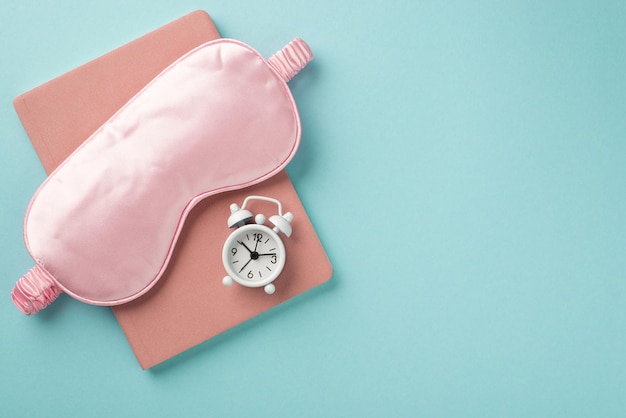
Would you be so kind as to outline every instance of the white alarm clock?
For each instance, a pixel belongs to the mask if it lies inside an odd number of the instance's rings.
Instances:
[[[244,201],[241,207],[234,203],[230,205],[231,214],[228,219],[228,227],[236,229],[228,236],[223,247],[222,260],[226,271],[228,275],[223,278],[223,285],[230,286],[235,282],[243,286],[254,288],[263,287],[267,294],[273,294],[275,290],[274,281],[280,274],[284,267],[286,259],[285,247],[279,233],[289,237],[292,231],[291,224],[294,216],[289,212],[282,214],[282,204],[277,199],[261,196],[248,196]],[[273,225],[273,229],[265,225],[266,217],[260,213],[254,217],[246,207],[251,200],[260,200],[275,203],[278,207],[278,214],[270,217],[269,222]],[[250,223],[254,219],[254,223]]]

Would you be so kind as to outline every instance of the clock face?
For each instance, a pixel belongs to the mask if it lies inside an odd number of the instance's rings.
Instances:
[[[241,285],[249,287],[259,287],[271,283],[281,272],[285,263],[285,248],[283,242],[274,231],[267,227],[262,225],[251,224],[238,228],[226,240],[223,251],[223,259],[224,265],[230,277]]]

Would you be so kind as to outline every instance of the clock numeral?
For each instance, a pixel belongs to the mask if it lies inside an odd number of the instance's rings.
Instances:
[[[237,248],[233,247],[231,250],[231,252],[233,256],[236,255],[237,251]]]
[[[277,262],[277,257],[276,255],[272,255],[271,258],[270,262],[273,264],[276,264]]]
[[[251,279],[254,277],[254,276],[251,270],[250,270],[247,275],[248,278]]]
[[[261,242],[261,241],[263,237],[264,236],[260,233],[254,233],[253,236],[254,237],[253,241],[260,242]]]

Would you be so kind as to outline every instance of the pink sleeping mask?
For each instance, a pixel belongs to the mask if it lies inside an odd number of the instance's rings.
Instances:
[[[18,281],[12,293],[12,298],[17,307],[26,314],[36,313],[64,292],[81,301],[97,305],[116,305],[131,301],[146,293],[164,273],[187,215],[199,201],[215,194],[256,184],[280,172],[293,157],[299,144],[301,127],[295,103],[286,83],[313,58],[305,42],[297,38],[267,61],[250,47],[238,41],[221,39],[197,47],[168,67],[104,124],[49,176],[35,194],[26,212],[24,230],[26,246],[37,264]]]

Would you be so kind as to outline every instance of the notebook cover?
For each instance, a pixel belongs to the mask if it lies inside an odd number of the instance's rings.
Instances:
[[[267,182],[247,189],[211,197],[202,202],[193,209],[184,226],[166,273],[150,292],[133,302],[112,308],[142,368],[150,368],[305,291],[325,282],[331,277],[332,267],[287,174],[282,172]],[[206,41],[218,38],[219,34],[208,14],[202,11],[195,11],[177,20],[23,94],[14,99],[15,109],[47,173],[51,172],[76,148],[154,77],[183,54]],[[280,199],[285,209],[295,214],[292,237],[284,240],[288,257],[284,271],[275,282],[276,293],[268,296],[260,289],[250,289],[235,285],[229,288],[223,286],[220,281],[225,274],[221,261],[221,248],[230,231],[226,226],[230,202],[240,203],[250,194],[265,195]],[[254,202],[253,212],[262,211],[268,218],[276,210],[262,202]]]

